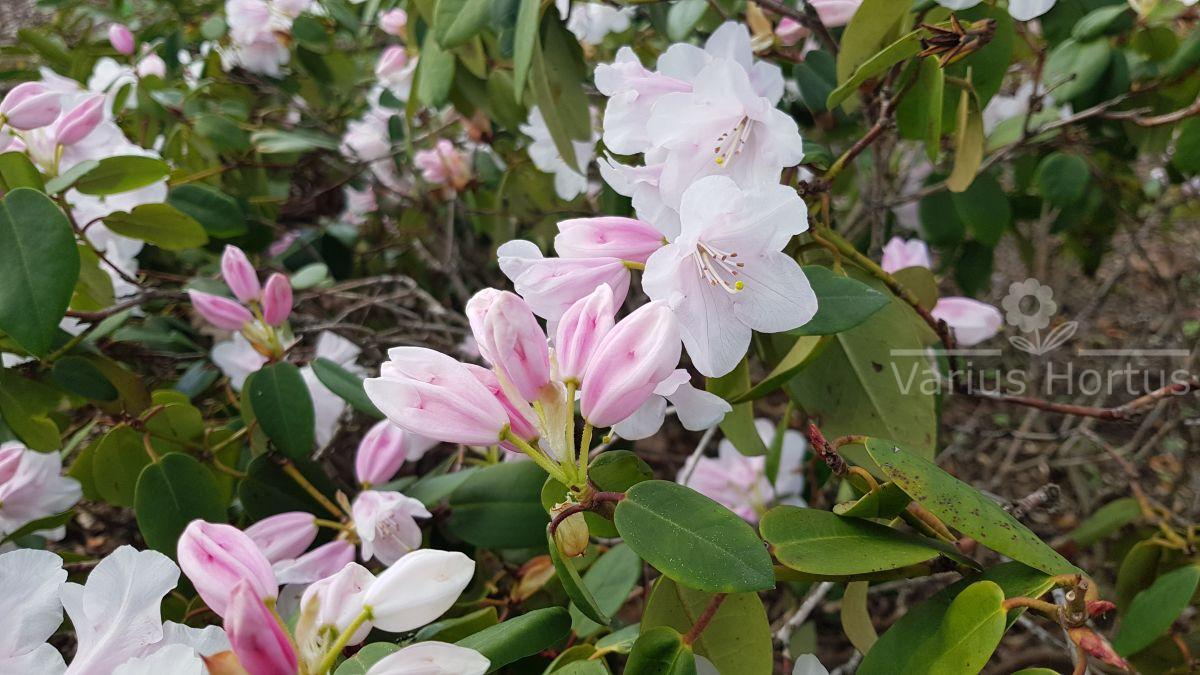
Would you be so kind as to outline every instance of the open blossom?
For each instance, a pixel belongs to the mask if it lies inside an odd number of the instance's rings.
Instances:
[[[431,514],[420,501],[405,496],[398,492],[382,492],[364,489],[356,498],[352,507],[352,515],[356,531],[362,542],[362,557],[366,560],[374,557],[386,564],[392,564],[421,545],[421,532],[416,518],[431,518]]]
[[[570,201],[587,190],[587,169],[595,154],[595,145],[599,135],[594,132],[588,140],[572,140],[572,146],[576,161],[575,165],[571,165],[560,154],[542,114],[535,105],[530,111],[528,121],[520,126],[520,131],[532,139],[526,150],[531,160],[540,171],[553,175],[556,194],[562,199]]]
[[[62,623],[62,607],[58,594],[67,577],[60,557],[48,551],[29,549],[18,549],[0,555],[0,628],[4,637],[0,640],[0,672],[45,675],[62,673],[65,668],[62,656],[55,647],[46,642]]]
[[[556,6],[560,15],[566,22],[567,27],[579,41],[590,44],[599,44],[607,34],[626,31],[630,26],[634,10],[633,7],[618,8],[596,2],[577,2],[573,3],[568,0],[556,0]]]
[[[803,504],[798,497],[805,487],[801,472],[807,445],[801,433],[788,429],[783,436],[778,477],[773,487],[765,473],[765,456],[743,456],[728,439],[720,441],[717,458],[700,456],[690,459],[680,471],[677,480],[720,503],[752,523],[775,502],[781,500]],[[755,425],[765,444],[772,443],[776,430],[772,423],[764,419],[756,419]]]
[[[930,312],[935,318],[945,321],[953,330],[957,342],[967,347],[978,344],[996,335],[1003,325],[1003,317],[997,308],[974,299],[962,297],[941,297]],[[893,273],[902,269],[915,266],[931,268],[932,262],[928,247],[924,242],[916,239],[906,241],[894,236],[884,247],[881,266],[887,273]]]
[[[14,532],[27,523],[59,513],[71,507],[81,498],[82,490],[78,481],[61,475],[62,466],[61,455],[57,452],[38,452],[27,448],[18,441],[0,443],[0,532],[6,534]]]
[[[1011,16],[1015,19],[1022,21],[1028,21],[1047,13],[1059,0],[1009,0],[1008,9]],[[963,10],[978,5],[982,0],[937,0],[938,4],[953,10]]]
[[[732,370],[746,353],[753,330],[768,333],[786,331],[805,324],[816,312],[817,299],[798,263],[781,251],[792,236],[808,229],[804,203],[791,188],[771,183],[743,190],[725,176],[711,176],[696,182],[685,194],[681,212],[682,230],[680,235],[649,258],[642,284],[649,298],[666,303],[677,316],[684,344],[699,372],[708,376],[720,376]]]
[[[421,170],[423,180],[436,185],[442,185],[455,190],[461,190],[471,181],[471,169],[466,159],[460,151],[447,139],[439,139],[434,148],[418,151],[414,156],[414,164]]]

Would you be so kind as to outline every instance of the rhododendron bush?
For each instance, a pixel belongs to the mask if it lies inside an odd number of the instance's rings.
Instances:
[[[1054,647],[1024,670],[1187,672],[1200,641],[1187,627],[1200,578],[1195,526],[1138,485],[1136,459],[1113,451],[1126,494],[1082,523],[1030,519],[1051,494],[974,481],[938,464],[954,438],[944,412],[950,399],[975,398],[1055,418],[1122,423],[1193,401],[1197,378],[1188,374],[1077,404],[1032,390],[994,391],[959,376],[1009,343],[1033,361],[1073,339],[1075,322],[1055,322],[1053,292],[1031,277],[1000,302],[991,283],[1003,250],[1032,277],[1053,256],[1094,273],[1127,220],[1195,213],[1200,166],[1200,10],[1186,0],[546,0],[41,0],[43,13],[0,53],[0,673],[339,675],[530,673],[574,674],[975,673],[989,667],[1017,624]],[[1127,525],[1120,558],[1105,567],[1088,548]]]

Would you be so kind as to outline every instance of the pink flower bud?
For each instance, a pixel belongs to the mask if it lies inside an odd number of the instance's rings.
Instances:
[[[104,107],[107,99],[102,95],[96,95],[86,99],[61,117],[57,123],[55,138],[57,144],[63,146],[73,145],[90,135],[104,119]]]
[[[383,658],[374,664],[369,671],[369,675],[409,675],[416,672],[422,675],[483,675],[489,671],[491,661],[476,650],[438,641],[423,641],[408,646]]]
[[[257,594],[252,584],[244,580],[235,584],[229,592],[230,600],[224,626],[233,650],[245,672],[257,675],[296,675],[299,667],[297,656],[286,633],[280,623]]]
[[[108,39],[113,48],[119,53],[127,56],[134,54],[135,44],[135,40],[133,35],[129,28],[122,24],[114,24],[109,25],[108,34]]]
[[[407,20],[407,13],[402,9],[392,9],[381,15],[379,24],[381,29],[386,33],[397,37],[402,36],[405,31]]]
[[[420,501],[405,496],[398,492],[383,492],[372,490],[363,490],[356,498],[351,509],[355,529],[362,542],[362,556],[365,561],[373,557],[388,565],[392,564],[420,546],[422,537],[416,518],[431,518],[431,514]]]
[[[268,279],[264,289],[262,303],[263,318],[270,326],[280,326],[288,319],[293,307],[293,292],[290,282],[286,276],[280,273],[273,273]]]
[[[414,163],[422,172],[422,177],[426,182],[436,185],[443,185],[458,190],[466,186],[471,177],[471,170],[464,157],[454,145],[447,139],[439,139],[433,149],[418,151],[413,158]]]
[[[525,240],[513,240],[502,245],[497,251],[501,269],[513,282],[515,290],[530,306],[537,315],[551,321],[557,321],[570,306],[602,284],[608,285],[613,291],[615,308],[624,302],[630,284],[630,271],[619,258],[543,258],[536,245]]]
[[[464,364],[472,375],[491,393],[504,409],[508,417],[508,421],[511,431],[520,438],[529,441],[535,440],[540,436],[535,424],[533,410],[527,402],[522,401],[517,405],[505,392],[494,372],[485,368],[472,364]],[[504,447],[508,447],[508,443],[503,443]],[[515,451],[519,451],[514,447],[510,447]]]
[[[137,64],[136,69],[137,76],[141,78],[156,76],[160,78],[165,78],[167,69],[166,64],[161,57],[154,53],[150,53],[142,58]]]
[[[560,320],[556,330],[555,351],[559,375],[562,380],[580,382],[589,360],[602,340],[615,325],[615,313],[612,290],[606,285],[601,285],[588,296],[579,300],[570,307]]]
[[[312,584],[305,590],[301,599],[301,614],[312,611],[315,603],[315,624],[318,630],[332,627],[339,633],[345,630],[362,612],[366,592],[375,581],[375,576],[363,566],[351,561],[334,574]],[[373,625],[368,620],[354,633],[347,644],[356,645],[365,640]]]
[[[224,250],[221,261],[221,270],[222,278],[240,302],[245,303],[259,300],[262,290],[255,268],[241,249],[235,246],[227,245]]]
[[[277,598],[278,586],[269,561],[246,534],[230,525],[194,520],[187,527],[177,543],[177,558],[181,569],[188,577],[205,603],[218,615],[225,616],[230,600],[231,589],[240,581],[245,581],[258,600]]]
[[[376,65],[375,73],[378,78],[386,84],[393,81],[402,76],[405,68],[408,64],[408,54],[403,46],[393,45],[384,49]]]
[[[449,552],[430,549],[421,549],[408,554],[384,571],[368,589],[363,604],[370,608],[376,627],[389,632],[405,632],[425,625],[436,619],[450,608],[473,578],[475,562],[461,552]]]
[[[39,82],[25,82],[13,88],[0,104],[0,122],[5,122],[12,127],[19,130],[30,130],[48,126],[57,119],[61,111],[60,96],[49,90]]]
[[[344,540],[333,540],[295,558],[279,561],[273,568],[279,584],[308,584],[325,578],[333,574],[355,558],[355,546],[349,542]]]
[[[679,325],[666,303],[655,300],[639,308],[616,324],[600,343],[588,364],[582,383],[581,410],[585,419],[595,427],[609,427],[632,415],[652,394],[657,385],[672,374],[677,367],[682,349]]]
[[[830,28],[839,27],[847,25],[858,9],[861,4],[862,0],[809,0],[817,12],[823,24]]]
[[[918,239],[905,240],[899,237],[894,237],[883,247],[881,262],[881,266],[886,272],[891,273],[910,267],[918,267],[931,268],[932,264],[929,250],[926,244]]]
[[[483,446],[496,444],[509,421],[504,409],[488,389],[475,378],[465,365],[444,354],[420,347],[397,347],[388,351],[389,360],[383,364],[379,378],[369,378],[363,383],[368,397],[393,423],[408,432],[420,434],[439,441]]]
[[[811,33],[803,25],[791,18],[785,16],[777,25],[774,32],[780,44],[787,46],[793,46]]]
[[[555,251],[561,256],[568,258],[597,258],[608,257],[641,263],[645,263],[651,254],[663,246],[665,242],[662,234],[650,224],[636,219],[620,217],[573,218],[558,223],[559,232],[554,241]]]
[[[357,449],[355,461],[355,468],[358,481],[364,485],[379,485],[391,480],[406,460],[416,460],[430,448],[436,445],[436,441],[404,431],[386,419],[375,424],[362,439]]]
[[[491,305],[486,316],[484,328],[492,343],[488,346],[497,374],[513,386],[523,399],[529,401],[537,400],[542,390],[550,381],[549,350],[546,335],[528,305],[518,296],[509,292],[502,292]]]
[[[286,512],[263,519],[246,528],[244,532],[257,546],[268,560],[273,563],[288,559],[296,558],[306,551],[316,538],[318,530],[313,514],[305,512]]]
[[[200,315],[210,323],[217,327],[225,330],[236,331],[241,330],[245,324],[253,322],[255,318],[248,309],[235,301],[224,297],[193,290],[188,290],[188,294],[193,306]]]
[[[494,362],[491,347],[492,340],[485,326],[486,317],[492,305],[504,292],[494,288],[489,287],[476,292],[466,303],[465,312],[480,356],[490,364]]]
[[[990,305],[970,298],[960,297],[947,297],[939,299],[931,312],[932,317],[945,321],[953,330],[958,343],[966,347],[973,346],[990,338],[998,333],[1003,323],[1003,317],[998,309]]]

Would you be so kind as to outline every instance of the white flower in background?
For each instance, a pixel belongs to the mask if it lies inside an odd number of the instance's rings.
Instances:
[[[321,383],[310,365],[301,368],[301,374],[308,388],[313,403],[315,416],[315,436],[318,447],[326,445],[334,436],[340,419],[347,407],[345,401],[331,391]],[[329,331],[323,331],[318,337],[314,357],[327,359],[356,374],[364,374],[364,370],[356,364],[356,360],[361,352],[361,348],[337,334]]]
[[[565,200],[572,199],[587,190],[587,168],[594,156],[595,143],[600,137],[594,131],[590,141],[572,141],[578,166],[572,167],[560,155],[540,110],[535,106],[531,109],[527,123],[520,126],[520,131],[532,139],[527,150],[532,161],[540,171],[554,175],[555,191],[559,197]]]
[[[385,49],[382,53],[375,68],[375,73],[380,85],[384,86],[398,101],[407,102],[410,95],[416,68],[420,59],[416,57],[410,57],[403,46],[394,45]]]
[[[340,148],[345,157],[368,164],[373,176],[389,189],[399,192],[405,191],[406,183],[401,177],[393,160],[392,142],[388,123],[391,113],[382,107],[373,104],[362,117],[347,124]]]
[[[231,43],[227,48],[221,50],[222,63],[227,71],[237,66],[256,73],[277,77],[281,75],[282,67],[291,60],[288,45],[293,20],[309,7],[309,0],[227,0],[225,7],[226,17]]]
[[[778,502],[803,505],[801,497],[804,487],[803,464],[808,445],[800,432],[786,429],[782,441],[778,474],[773,487],[765,475],[765,456],[743,456],[728,439],[723,439],[718,446],[718,456],[714,458],[699,456],[691,458],[678,473],[677,480],[727,507],[748,521],[755,522],[769,508]],[[755,419],[756,428],[765,443],[771,445],[777,429],[768,419]]]
[[[697,181],[684,195],[681,211],[682,230],[679,236],[649,257],[643,277],[643,288],[651,299],[667,302],[679,320],[683,342],[698,371],[713,378],[730,372],[747,352],[753,331],[772,333],[793,329],[809,321],[817,310],[817,299],[798,263],[781,251],[793,236],[808,229],[805,205],[793,189],[774,183],[743,190],[726,176],[710,176]]]
[[[595,2],[576,2],[573,6],[570,0],[556,0],[556,6],[561,17],[565,18],[567,28],[582,42],[590,44],[599,44],[605,36],[611,33],[618,33],[629,29],[635,8],[629,7],[619,8]]]
[[[215,344],[212,350],[210,359],[230,381],[230,385],[235,391],[240,392],[248,376],[262,368],[267,363],[268,358],[257,351],[245,337],[239,332],[234,334],[231,339]]]
[[[1008,0],[1008,11],[1013,18],[1022,21],[1029,21],[1046,13],[1056,4],[1058,0]],[[977,5],[983,0],[935,0],[941,5],[953,10],[963,10]]]
[[[52,552],[31,549],[19,549],[0,555],[0,672],[30,675],[60,675],[65,669],[63,658],[56,648],[46,642],[62,623],[62,606],[59,600],[59,590],[66,581],[67,573],[62,567],[62,559]]]
[[[1015,118],[1023,118],[1028,114],[1030,99],[1034,89],[1034,83],[1030,81],[1023,81],[1012,94],[998,94],[989,101],[982,114],[983,118],[985,133],[990,135],[1004,121]],[[1042,92],[1042,111],[1056,111],[1058,118],[1065,118],[1071,114],[1071,106],[1060,106],[1054,101],[1050,92]],[[1035,119],[1034,128],[1039,124]]]
[[[352,225],[359,226],[365,223],[371,214],[375,213],[378,209],[378,201],[374,189],[369,186],[361,190],[349,186],[344,189],[345,205],[340,217],[342,222]]]
[[[59,452],[40,452],[27,448],[18,441],[0,443],[0,533],[8,534],[33,521],[63,512],[78,502],[82,495],[81,486],[77,480],[62,476],[62,461]],[[63,533],[60,531],[41,533],[55,539],[61,538]]]

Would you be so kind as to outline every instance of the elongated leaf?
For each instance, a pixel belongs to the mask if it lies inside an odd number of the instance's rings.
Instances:
[[[131,212],[116,212],[105,217],[104,222],[107,227],[116,233],[129,237],[142,240],[168,250],[181,250],[203,246],[209,239],[202,225],[191,217],[168,204],[153,203],[136,206]]]
[[[629,656],[625,671],[629,675],[696,675],[695,657],[690,648],[683,643],[680,633],[668,626],[659,626],[642,633],[634,644]]]
[[[238,484],[238,497],[251,520],[258,520],[287,511],[304,511],[328,517],[332,515],[291,477],[282,468],[277,457],[265,453],[252,460],[246,469],[247,477]],[[332,501],[336,488],[320,466],[307,459],[290,460],[300,474],[322,494]]]
[[[762,601],[756,593],[735,593],[727,596],[700,637],[692,645],[695,653],[708,659],[722,675],[767,675],[772,672],[773,662],[771,630]],[[644,633],[658,626],[667,626],[682,634],[690,630],[712,600],[714,595],[685,587],[663,576],[656,583],[646,607],[641,625]]]
[[[427,625],[420,630],[415,637],[416,641],[434,640],[444,642],[453,642],[460,640],[499,623],[496,607],[485,607],[481,609],[462,616],[442,620]]]
[[[570,559],[564,558],[553,536],[547,527],[547,544],[550,557],[558,578],[571,601],[571,606],[583,616],[601,625],[607,625],[610,620],[607,614],[602,610],[588,587],[584,584],[573,563]]]
[[[42,176],[25,153],[11,151],[0,154],[0,190],[7,191],[22,187],[26,187],[41,191],[45,190]]]
[[[520,659],[537,653],[556,644],[568,636],[570,628],[569,612],[559,606],[532,611],[483,630],[455,643],[461,646],[476,650],[490,660],[489,672],[494,672],[507,665]]]
[[[961,554],[945,543],[905,533],[864,519],[843,517],[826,511],[784,505],[777,507],[765,514],[760,523],[760,531],[779,561],[790,568],[803,572],[824,575],[846,575],[865,574],[899,568],[929,560],[942,554],[962,562]]]
[[[383,415],[367,396],[363,388],[363,378],[347,370],[336,363],[324,358],[317,358],[311,364],[314,372],[319,380],[331,391],[356,409],[378,419],[384,419]]]
[[[447,99],[454,79],[456,62],[454,54],[442,48],[431,30],[426,36],[422,46],[416,79],[417,99],[430,106],[441,105]]]
[[[839,105],[856,91],[859,86],[868,80],[882,74],[894,65],[914,56],[921,50],[921,30],[914,30],[901,37],[859,65],[849,77],[830,93],[826,103],[827,108],[831,109]]]
[[[541,17],[541,0],[520,0],[514,39],[513,56],[514,65],[513,78],[513,89],[514,99],[517,104],[521,103],[535,50],[540,49],[539,40],[539,28]]]
[[[79,274],[80,260],[73,231],[65,215],[48,197],[31,188],[17,188],[7,193],[0,203],[0,329],[30,353],[40,356],[47,354],[71,299]]]
[[[846,82],[858,68],[869,60],[886,45],[889,37],[897,34],[900,26],[912,3],[912,0],[864,0],[850,21],[843,33],[837,58],[837,81],[841,83]]]
[[[311,397],[298,368],[290,363],[282,362],[262,368],[251,376],[245,386],[256,418],[263,432],[282,453],[293,459],[307,457],[314,447],[314,411]]]
[[[775,586],[770,557],[750,526],[726,508],[693,490],[668,481],[654,480],[639,483],[631,488],[616,508],[615,523],[626,543],[645,560],[667,576],[695,589],[713,592],[731,592],[764,590]]]
[[[759,399],[773,392],[798,375],[819,352],[828,339],[821,336],[810,335],[797,338],[783,359],[773,368],[771,372],[747,391],[733,398],[731,403],[738,404]]]
[[[858,581],[847,584],[843,597],[840,617],[844,633],[857,650],[864,654],[869,652],[870,648],[878,639],[867,605],[869,582],[863,581]]]
[[[1125,613],[1138,593],[1152,584],[1165,555],[1166,551],[1159,543],[1152,540],[1143,540],[1134,545],[1122,560],[1118,569],[1115,587],[1115,593],[1118,611]]]
[[[99,401],[115,401],[119,395],[118,391],[90,361],[84,357],[68,355],[58,360],[53,367],[52,376],[55,382],[61,387],[75,394]]]
[[[251,140],[258,152],[265,154],[279,154],[302,153],[318,149],[331,150],[336,150],[339,144],[338,139],[317,131],[301,129],[293,130],[285,130],[269,129],[253,133]]]
[[[1107,503],[1086,519],[1070,534],[1070,538],[1081,546],[1088,546],[1100,540],[1141,516],[1141,510],[1137,501],[1132,498],[1123,498]]]
[[[867,451],[882,471],[916,501],[948,525],[973,538],[999,553],[1049,574],[1063,574],[1080,573],[1076,568],[997,504],[974,488],[958,480],[928,460],[911,453],[888,441],[872,438],[866,444]]]
[[[1148,588],[1140,592],[1133,600],[1122,619],[1121,628],[1112,642],[1113,647],[1123,656],[1134,654],[1146,648],[1167,631],[1184,610],[1188,607],[1200,581],[1200,569],[1192,564],[1162,575]]]
[[[467,479],[450,497],[451,515],[447,523],[449,530],[471,544],[487,548],[515,548],[539,546],[545,542],[545,528],[550,519],[540,503],[539,492],[546,477],[544,472],[532,462],[508,462],[482,468]]]
[[[1113,51],[1107,40],[1079,41],[1075,39],[1067,39],[1057,45],[1048,56],[1044,67],[1045,77],[1062,84],[1054,90],[1055,101],[1068,102],[1084,94],[1100,82],[1112,59]]]
[[[210,236],[225,238],[238,236],[246,232],[245,218],[236,201],[230,196],[211,186],[193,183],[178,186],[172,189],[168,196],[168,203],[199,222]]]
[[[626,544],[618,544],[604,553],[591,565],[583,576],[583,584],[591,593],[603,616],[613,617],[623,605],[641,576],[641,560]],[[579,607],[571,606],[572,628],[577,635],[584,638],[591,636],[600,629],[601,625],[594,622]]]
[[[768,450],[755,425],[753,404],[748,397],[748,392],[752,391],[750,380],[748,360],[743,359],[741,363],[727,375],[717,378],[708,378],[706,385],[708,391],[728,400],[743,400],[733,406],[733,410],[722,419],[720,428],[725,437],[744,455],[751,456],[766,455]]]
[[[465,43],[482,29],[488,20],[490,12],[489,0],[437,0],[433,26],[436,37],[441,46],[446,49],[451,49]]]
[[[387,656],[400,650],[400,646],[392,643],[381,642],[366,645],[350,658],[340,664],[335,672],[335,675],[365,675],[373,665]]]
[[[985,143],[985,136],[982,115],[980,111],[978,101],[970,88],[964,88],[960,95],[957,111],[957,123],[955,137],[955,152],[953,169],[946,182],[948,189],[952,192],[964,192],[973,182],[982,162]]]
[[[75,189],[85,194],[94,195],[111,195],[130,191],[144,187],[165,179],[170,174],[170,167],[162,160],[151,157],[128,155],[101,159],[97,165],[77,180],[74,184]]]
[[[211,472],[192,457],[181,453],[173,453],[163,456],[159,462],[145,466],[137,481],[134,504],[138,526],[148,546],[174,558],[178,539],[191,520],[200,519],[212,522],[224,522],[226,515],[218,486]]]
[[[807,265],[802,268],[818,299],[818,311],[807,324],[787,332],[794,335],[827,335],[845,331],[862,323],[888,304],[888,295],[875,289],[868,285],[851,277],[839,275],[826,267],[818,265]]]
[[[978,673],[988,661],[998,645],[1005,629],[1006,613],[1003,608],[1004,592],[996,583],[984,580],[970,585],[956,596],[944,616],[935,638],[936,645],[933,649],[934,658],[925,672],[931,675],[962,675],[968,673]]]

